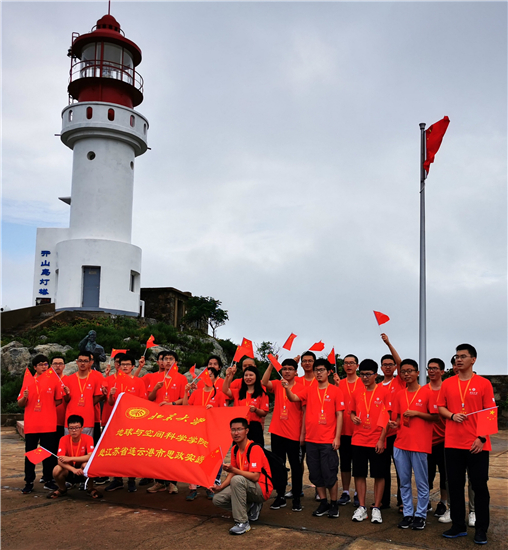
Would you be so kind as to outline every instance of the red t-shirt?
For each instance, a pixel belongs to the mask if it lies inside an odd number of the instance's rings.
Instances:
[[[67,420],[70,415],[76,414],[84,418],[84,423],[83,427],[93,428],[95,419],[95,407],[93,403],[93,397],[102,395],[101,387],[102,381],[94,375],[90,374],[87,378],[81,379],[78,378],[78,372],[69,376],[65,376],[62,380],[65,385],[70,389],[70,399],[66,406],[65,426],[67,426]]]
[[[294,441],[300,441],[302,418],[303,415],[301,402],[292,402],[288,400],[286,392],[282,385],[280,380],[272,380],[272,391],[275,395],[274,408],[271,422],[269,432]]]
[[[325,388],[319,389],[317,384],[305,386],[298,384],[292,387],[292,392],[299,397],[306,408],[305,423],[305,440],[308,442],[323,444],[332,444],[336,436],[337,420],[337,412],[345,410],[344,396],[341,390],[336,386],[330,384]]]
[[[224,393],[218,389],[217,390],[214,397],[214,390],[205,393],[204,388],[198,388],[190,395],[188,402],[189,405],[202,406],[212,405],[214,407],[220,407],[227,406],[226,397]]]
[[[393,377],[391,381],[387,385],[382,382],[377,385],[381,387],[379,391],[382,391],[382,397],[385,403],[388,410],[391,410],[391,405],[393,402],[395,395],[402,390],[406,388],[405,382],[398,375]],[[390,428],[387,431],[386,437],[391,437],[397,433],[397,429]],[[396,416],[391,414],[391,419],[395,420]]]
[[[154,401],[155,403],[168,402],[173,402],[183,398],[186,386],[188,382],[186,377],[178,373],[172,376],[165,377],[165,372],[158,373],[154,373],[151,378],[149,386],[147,390],[147,394],[148,396],[159,381],[163,382],[162,387],[157,390],[156,397]]]
[[[94,448],[94,442],[92,437],[86,434],[81,434],[80,440],[77,444],[73,444],[71,440],[71,434],[63,436],[60,440],[57,455],[57,456],[80,457],[92,453]],[[72,463],[75,467],[77,463]],[[79,463],[77,466],[82,466]]]
[[[297,384],[301,384],[304,387],[312,387],[316,385],[317,383],[315,378],[314,378],[310,381],[308,381],[304,378],[306,377],[295,377],[295,380]]]
[[[467,414],[495,406],[495,400],[492,385],[489,380],[478,375],[474,375],[470,380],[462,381],[456,375],[443,381],[437,403],[438,406],[446,407],[452,413],[462,413],[462,402],[461,393],[464,398],[464,408]],[[477,415],[472,414],[462,423],[455,422],[446,418],[445,425],[445,448],[470,449],[472,444],[477,437]],[[483,450],[490,451],[491,447],[490,438],[487,434]]]
[[[352,393],[362,386],[365,387],[358,376],[354,383],[349,383],[346,378],[340,380],[338,388],[339,387],[344,395],[345,401],[345,409],[341,435],[352,436],[354,431],[354,425],[351,420],[351,401]]]
[[[113,401],[116,402],[116,400],[121,393],[127,393],[146,399],[147,395],[145,386],[142,380],[136,377],[127,376],[119,378],[117,375],[116,378],[108,383],[108,398],[113,387],[116,387],[116,391],[113,397]]]
[[[432,413],[432,408],[430,404],[432,393],[426,385],[414,392],[410,392],[406,389],[397,393],[392,403],[392,410],[395,415],[401,415],[400,423],[394,446],[402,450],[431,454],[432,450],[432,442],[433,422],[417,417],[409,417],[409,425],[405,425],[403,414],[406,410],[411,410],[426,413]]]
[[[361,420],[361,425],[354,425],[354,430],[352,438],[352,444],[358,446],[371,447],[375,447],[379,440],[382,431],[382,427],[378,425],[379,416],[385,407],[388,411],[387,400],[387,394],[379,384],[370,392],[366,391],[363,382],[352,395],[350,406],[351,408]]]
[[[107,380],[101,372],[93,369],[90,372],[91,377],[95,377],[97,381],[101,388],[103,387],[107,387]],[[95,406],[94,422],[97,423],[101,421],[101,416],[100,401]]]
[[[42,433],[55,432],[57,424],[57,414],[55,400],[62,399],[61,385],[46,376],[42,375],[36,378],[32,378],[26,386],[23,386],[18,396],[18,400],[22,399],[25,388],[29,391],[26,405],[24,409],[24,429],[25,433]]]
[[[269,411],[269,402],[268,395],[264,393],[256,398],[252,399],[251,394],[246,393],[246,398],[241,400],[239,398],[239,389],[231,390],[234,400],[234,406],[254,406],[264,411]],[[254,412],[249,411],[247,417],[248,423],[253,421],[261,423],[262,426],[264,426],[265,417],[258,416],[258,414]]]
[[[271,475],[271,471],[269,463],[264,452],[260,446],[256,444],[252,447],[250,454],[250,460],[247,462],[247,453],[249,446],[253,445],[252,441],[248,441],[245,451],[241,454],[239,450],[234,451],[234,447],[231,453],[231,465],[244,471],[253,472],[259,472],[260,476],[258,482],[263,494],[265,501],[269,498],[273,489],[272,483],[262,472],[263,467],[270,477]]]
[[[440,391],[441,390],[433,390],[430,386],[430,384],[427,384],[428,388],[431,393],[429,404],[430,412],[437,415],[438,421],[433,423],[432,447],[440,443],[444,442],[445,436],[445,423],[444,418],[440,415],[438,410],[437,401]]]

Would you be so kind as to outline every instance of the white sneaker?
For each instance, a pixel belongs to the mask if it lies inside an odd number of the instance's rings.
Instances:
[[[447,509],[444,514],[440,517],[438,519],[439,522],[444,523],[450,523],[452,522],[451,518],[450,511],[451,510]]]
[[[235,535],[241,535],[249,531],[250,531],[251,528],[248,521],[244,523],[236,523],[234,527],[233,527],[229,530],[230,534]]]
[[[359,506],[354,513],[352,517],[352,521],[359,522],[364,521],[362,520],[368,519],[367,509],[365,507]]]
[[[475,527],[476,519],[476,517],[475,512],[470,512],[469,515],[468,519],[468,523],[469,527]]]
[[[381,524],[383,520],[382,521],[382,516],[380,511],[379,508],[374,507],[371,512],[371,522],[374,523]]]

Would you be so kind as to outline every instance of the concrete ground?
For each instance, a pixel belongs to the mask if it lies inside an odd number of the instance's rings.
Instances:
[[[305,475],[304,511],[294,514],[289,507],[274,511],[269,509],[270,501],[265,504],[258,522],[252,525],[252,530],[242,537],[232,537],[227,533],[233,522],[223,510],[217,509],[205,496],[204,490],[200,489],[198,499],[186,503],[187,485],[179,484],[180,493],[176,496],[165,493],[147,494],[143,487],[133,494],[125,489],[106,494],[103,500],[93,500],[85,493],[73,488],[68,497],[53,501],[45,498],[48,492],[38,483],[31,495],[22,495],[19,490],[24,486],[23,475],[24,442],[13,428],[1,428],[2,518],[2,549],[7,550],[66,550],[119,549],[123,550],[146,549],[154,550],[177,549],[237,550],[238,546],[275,550],[310,549],[385,550],[397,550],[402,548],[457,550],[473,547],[474,529],[470,529],[467,537],[452,540],[444,539],[440,534],[450,526],[439,523],[430,512],[425,531],[400,530],[396,526],[402,517],[394,507],[396,497],[392,497],[392,508],[383,512],[383,525],[351,522],[353,507],[349,505],[340,508],[340,519],[311,517],[316,505],[313,499],[314,491]],[[491,519],[488,548],[507,549],[508,531],[508,430],[494,436],[490,467]],[[368,481],[368,500],[372,502],[372,483]],[[430,496],[435,506],[439,496],[435,490]],[[38,480],[41,469],[40,464],[37,468]]]

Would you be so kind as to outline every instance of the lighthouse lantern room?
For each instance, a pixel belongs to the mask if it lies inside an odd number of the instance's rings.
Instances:
[[[135,69],[141,61],[141,51],[135,43],[126,38],[115,18],[108,14],[99,19],[90,33],[82,35],[74,33],[68,55],[71,59],[69,86],[69,104],[62,112],[61,141],[73,151],[71,198],[61,199],[70,204],[70,228],[38,228],[37,235],[34,287],[34,299],[36,303],[55,302],[56,310],[91,310],[133,315],[140,314],[140,299],[141,248],[131,244],[135,158],[147,150],[148,120],[133,109],[143,101],[143,79]]]

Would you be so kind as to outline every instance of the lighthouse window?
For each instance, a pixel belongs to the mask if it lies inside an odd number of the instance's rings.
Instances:
[[[86,112],[86,117],[87,119],[91,119],[93,115],[93,108],[91,107],[87,107]]]
[[[131,127],[134,127],[135,125],[135,117],[136,116],[132,115],[130,117],[130,123]]]
[[[134,162],[131,161],[130,164],[131,169],[134,170]]]
[[[96,156],[96,154],[92,151],[91,151],[87,153],[87,159],[90,160],[94,160]]]
[[[114,109],[110,109],[112,108],[108,109],[108,120],[110,121],[114,121],[115,117],[115,113]]]
[[[72,109],[70,110],[69,110],[68,114],[68,118],[69,122],[71,122],[73,118],[73,113]]]

